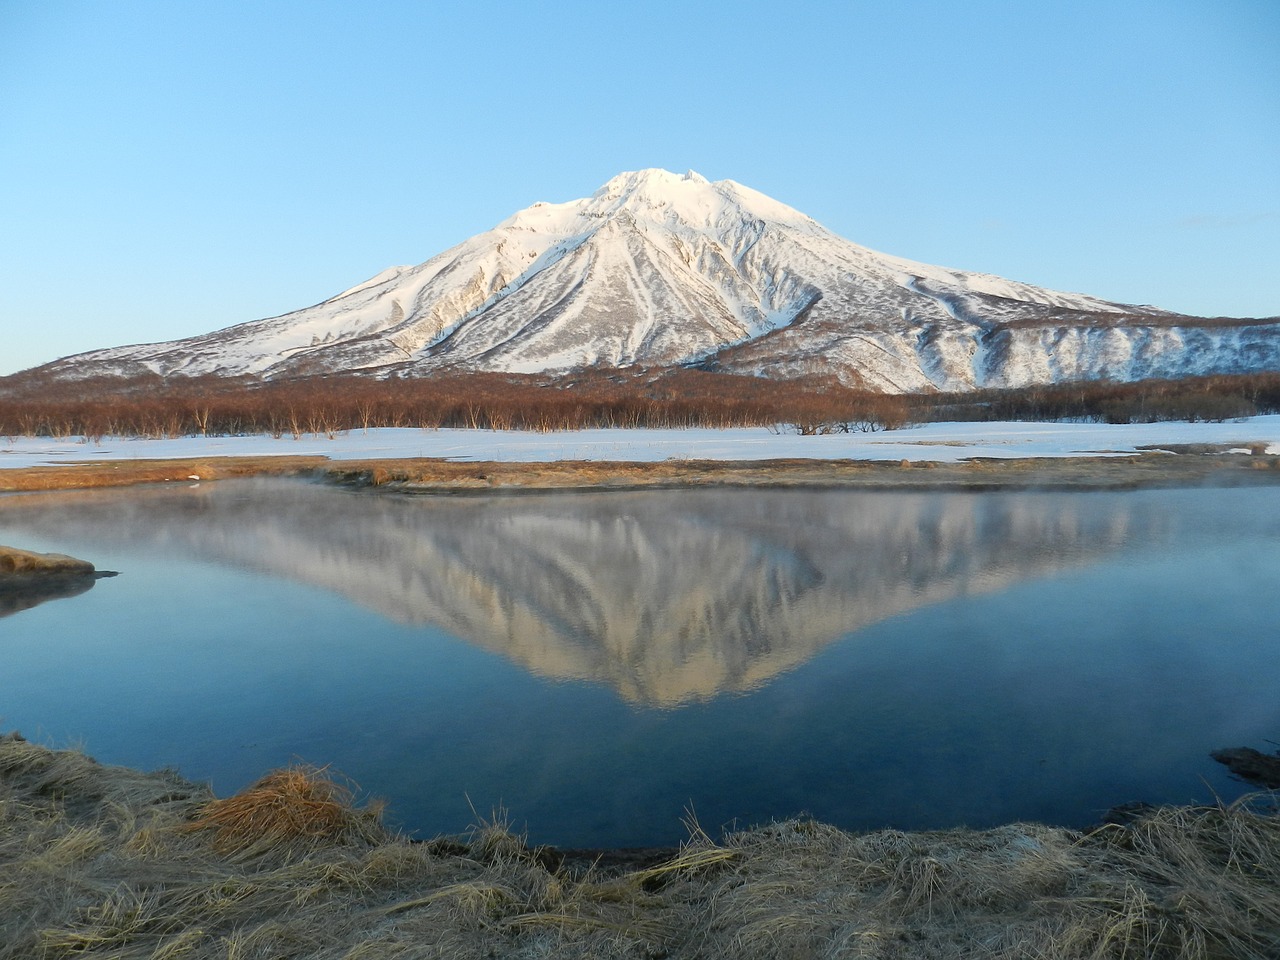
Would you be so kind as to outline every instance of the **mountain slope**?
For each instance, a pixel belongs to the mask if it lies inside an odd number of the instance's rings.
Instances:
[[[274,377],[354,370],[422,374],[445,368],[551,373],[589,366],[702,364],[712,368],[768,376],[835,375],[847,383],[893,392],[966,389],[1105,377],[1121,380],[1280,368],[1280,320],[1206,320],[934,266],[877,253],[838,237],[805,215],[733,181],[708,182],[697,174],[648,170],[617,175],[589,198],[558,204],[539,203],[416,267],[396,267],[313,307],[183,340],[95,351],[57,361],[42,369],[59,377],[151,371],[166,375],[247,374]]]

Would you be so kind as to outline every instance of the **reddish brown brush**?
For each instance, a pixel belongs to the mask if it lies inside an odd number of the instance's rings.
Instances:
[[[231,854],[258,853],[281,847],[312,846],[379,839],[383,834],[379,823],[380,807],[355,808],[353,790],[333,780],[324,768],[297,766],[269,773],[244,790],[230,797],[208,802],[188,829],[214,831],[213,846],[221,852]]]

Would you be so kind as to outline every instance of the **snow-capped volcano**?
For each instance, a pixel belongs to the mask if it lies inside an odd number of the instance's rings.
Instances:
[[[270,378],[339,371],[426,373],[443,368],[545,373],[594,366],[702,364],[712,368],[776,377],[828,372],[851,384],[894,392],[1003,386],[1103,377],[1121,380],[1280,368],[1280,320],[1204,320],[907,260],[871,251],[835,235],[804,214],[733,181],[653,169],[619,174],[588,198],[562,203],[538,203],[418,266],[395,267],[316,306],[178,341],[94,351],[57,361],[43,369],[59,377],[151,371],[166,375],[251,374]]]

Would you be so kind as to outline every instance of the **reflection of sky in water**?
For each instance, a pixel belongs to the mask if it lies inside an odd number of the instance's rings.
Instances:
[[[101,760],[150,768],[170,764],[226,793],[292,758],[331,764],[390,801],[394,816],[427,834],[461,830],[479,812],[503,802],[536,842],[635,844],[678,840],[682,810],[691,801],[705,827],[806,813],[852,828],[980,825],[1025,818],[1081,824],[1125,800],[1183,801],[1239,792],[1206,753],[1280,737],[1280,658],[1274,624],[1280,621],[1280,489],[1050,495],[963,495],[732,494],[690,499],[690,492],[456,503],[351,497],[290,485],[287,497],[323,520],[305,529],[232,512],[203,493],[196,520],[162,499],[131,515],[120,497],[47,500],[0,500],[0,542],[78,554],[123,574],[76,598],[53,601],[0,621],[0,727],[59,742],[78,741]],[[685,584],[714,610],[751,609],[771,626],[743,667],[714,675],[758,679],[671,710],[631,698],[609,654],[626,658],[651,687],[668,689],[654,673],[679,656],[643,660],[644,651],[552,630],[619,595],[632,613],[674,609],[598,572],[591,534],[644,540],[646,563],[670,563],[685,582],[742,568],[753,592],[739,604],[725,583]],[[391,620],[326,589],[228,565],[256,556],[259,568],[302,548],[326,562],[287,571],[303,581],[346,570],[352,532],[336,521],[333,504],[351,505],[363,529],[360,562],[384,586],[378,600],[429,613],[447,596],[414,594],[409,557],[517,578],[466,600],[480,606],[444,611],[450,626],[484,631],[464,641],[430,623]],[[502,634],[476,610],[519,606],[540,585],[539,570],[593,596],[529,601],[544,617],[522,619],[542,646],[502,651]],[[845,638],[789,623],[813,610],[853,617],[860,628]],[[501,558],[516,553],[514,529],[539,538],[534,574]],[[231,530],[246,559],[190,533],[201,522]],[[1030,529],[1054,558],[1019,553],[1014,542]],[[578,552],[554,570],[555,531]],[[539,651],[550,658],[540,675],[524,668]],[[714,644],[687,651],[696,659],[724,655]],[[671,579],[651,573],[648,587],[667,589]],[[685,638],[712,643],[714,626]],[[750,556],[714,559],[714,552],[749,550]]]

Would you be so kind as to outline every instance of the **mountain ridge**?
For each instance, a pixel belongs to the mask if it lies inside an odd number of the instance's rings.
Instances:
[[[447,369],[554,374],[589,367],[702,365],[708,369],[770,377],[830,375],[847,384],[892,393],[1022,386],[1078,379],[1125,380],[1280,369],[1280,318],[1208,319],[1047,289],[987,274],[935,266],[870,250],[834,234],[811,217],[737,182],[653,169],[619,173],[587,198],[560,203],[538,202],[418,265],[396,266],[310,307],[180,340],[91,351],[35,368],[59,378],[150,372],[167,376],[248,375],[270,378],[356,371],[377,375],[426,375]]]

